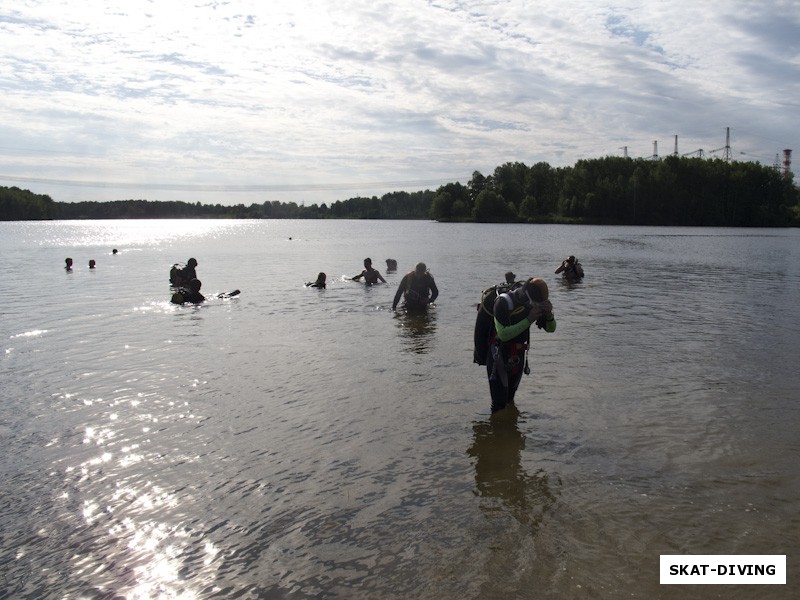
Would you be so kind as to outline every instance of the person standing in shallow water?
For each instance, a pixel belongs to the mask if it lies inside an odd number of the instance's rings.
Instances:
[[[385,279],[381,275],[377,270],[373,268],[371,258],[364,258],[364,270],[358,275],[352,277],[351,280],[357,281],[363,278],[366,285],[376,285],[379,280],[384,283],[386,283]]]
[[[72,271],[73,259],[69,257],[68,256],[65,260],[65,270],[68,271]]]
[[[425,310],[427,306],[435,301],[439,293],[433,277],[428,271],[425,263],[420,262],[416,265],[415,270],[406,274],[401,281],[399,285],[392,304],[392,311],[396,310],[397,305],[402,297],[404,298],[404,306],[406,310],[415,311]]]
[[[494,303],[494,326],[489,338],[489,349],[486,364],[491,396],[491,411],[494,413],[514,404],[514,398],[523,373],[530,373],[526,357],[530,341],[530,328],[535,323],[537,327],[551,333],[557,329],[546,282],[539,278],[531,278],[523,285],[511,291],[498,295]]]
[[[184,267],[180,268],[176,263],[170,270],[169,279],[170,285],[178,287],[183,286],[187,286],[193,279],[197,279],[196,267],[198,266],[197,260],[194,258],[190,258]]]
[[[189,281],[197,278],[196,268],[198,264],[195,258],[190,258],[182,271],[182,276],[184,280]]]
[[[583,267],[582,266],[575,256],[571,255],[561,263],[561,265],[553,272],[556,274],[562,274],[563,278],[575,281],[580,280],[584,275]]]

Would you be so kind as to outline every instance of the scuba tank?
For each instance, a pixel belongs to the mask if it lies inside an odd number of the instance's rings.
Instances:
[[[504,283],[487,288],[482,291],[480,302],[477,306],[477,313],[474,331],[474,343],[473,362],[479,365],[486,365],[489,348],[489,342],[494,326],[494,303],[498,296],[504,293],[510,292],[524,285],[524,282],[517,282],[512,284]]]
[[[169,281],[171,285],[176,286],[183,283],[182,273],[183,267],[178,263],[172,264],[169,274]]]

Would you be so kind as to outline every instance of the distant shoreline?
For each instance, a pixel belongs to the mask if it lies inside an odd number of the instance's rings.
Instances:
[[[476,171],[466,185],[456,182],[431,190],[387,193],[380,197],[356,197],[327,204],[299,205],[293,202],[266,201],[260,204],[216,205],[180,201],[136,200],[57,202],[50,197],[15,187],[0,187],[0,221],[132,219],[325,219],[422,220],[445,222],[734,227],[800,227],[800,190],[793,182],[793,175],[760,164],[671,156],[659,161],[613,157],[578,161],[574,167],[554,168],[543,162],[529,167],[521,163],[507,163],[496,168],[492,175],[485,176]]]

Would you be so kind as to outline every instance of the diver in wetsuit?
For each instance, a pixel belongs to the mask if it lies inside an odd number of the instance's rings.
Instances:
[[[188,288],[183,288],[172,295],[172,303],[179,304],[187,303],[198,304],[205,301],[205,297],[200,293],[201,285],[201,281],[195,278],[189,282]]]
[[[320,272],[315,282],[307,282],[304,286],[309,287],[324,289],[326,288],[326,275],[324,272]]]
[[[530,339],[530,329],[533,324],[549,333],[555,332],[556,322],[553,314],[546,282],[539,278],[531,278],[522,286],[511,291],[498,295],[494,303],[494,329],[489,338],[489,350],[486,361],[491,397],[491,412],[496,412],[514,403],[514,397],[523,373],[529,373],[526,357]]]
[[[197,277],[196,268],[198,264],[195,258],[191,258],[187,261],[187,265],[180,269],[176,263],[170,271],[170,284],[177,287],[189,285],[192,279],[196,279]]]
[[[392,310],[395,310],[402,295],[404,299],[404,306],[407,311],[418,311],[426,309],[429,304],[433,303],[438,296],[438,290],[433,277],[427,270],[426,264],[421,262],[416,265],[415,270],[406,274],[401,281],[399,285],[392,304]]]
[[[562,264],[556,269],[554,273],[557,274],[561,273],[563,278],[571,280],[578,280],[584,277],[584,273],[583,268],[579,261],[572,255],[560,263]]]

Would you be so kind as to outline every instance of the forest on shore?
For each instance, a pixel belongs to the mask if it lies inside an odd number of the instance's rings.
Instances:
[[[135,200],[63,202],[16,187],[0,187],[0,220],[206,218],[281,219],[285,218],[380,219],[430,219],[443,222],[545,223],[640,225],[763,227],[800,226],[800,192],[791,175],[758,163],[670,156],[657,160],[610,157],[578,161],[574,166],[556,168],[542,162],[529,166],[519,162],[502,164],[486,177],[476,170],[468,183],[453,182],[432,190],[413,192],[395,191],[379,197],[356,197],[331,203],[305,205],[291,202],[266,201],[260,204],[215,205],[196,202]]]

